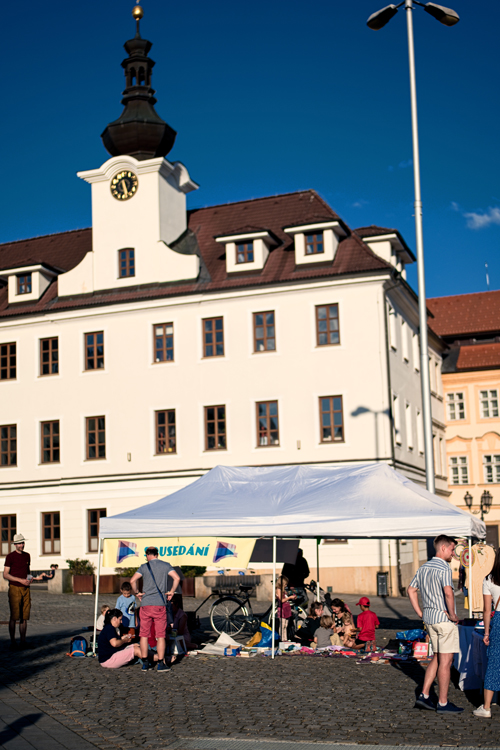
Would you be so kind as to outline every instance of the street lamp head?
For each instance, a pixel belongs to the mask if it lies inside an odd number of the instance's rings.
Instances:
[[[375,30],[379,30],[385,26],[396,14],[398,9],[396,5],[391,4],[374,13],[369,17],[367,21],[367,25],[370,29]]]
[[[458,14],[452,9],[447,8],[431,2],[424,4],[424,10],[446,26],[454,26],[460,19]]]
[[[482,493],[481,498],[481,508],[483,512],[488,513],[491,507],[493,498],[491,494],[488,490],[486,490]]]
[[[470,510],[472,506],[473,500],[473,498],[471,494],[467,491],[465,495],[464,496],[464,500],[467,507]]]

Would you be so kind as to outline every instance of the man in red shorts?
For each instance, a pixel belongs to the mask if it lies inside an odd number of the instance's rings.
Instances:
[[[141,602],[140,613],[140,639],[141,657],[143,661],[142,671],[147,671],[149,667],[148,658],[148,638],[150,634],[153,621],[157,640],[158,672],[166,672],[170,669],[165,662],[167,612],[170,608],[169,604],[180,582],[180,577],[170,564],[158,559],[158,548],[149,546],[146,550],[146,563],[140,566],[130,581],[134,593]],[[138,592],[137,583],[142,576],[143,580],[143,592]],[[169,591],[170,577],[173,582]]]
[[[26,648],[26,639],[27,621],[29,620],[31,600],[30,595],[30,584],[33,579],[30,575],[30,555],[24,551],[26,540],[22,534],[15,534],[13,540],[15,550],[6,556],[4,566],[3,578],[9,581],[9,590],[8,594],[10,610],[9,631],[11,642],[11,648],[17,648],[15,633],[16,620],[19,620],[20,648]]]

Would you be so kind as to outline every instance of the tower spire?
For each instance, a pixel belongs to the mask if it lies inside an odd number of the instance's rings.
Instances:
[[[152,71],[155,63],[148,55],[153,43],[142,38],[140,34],[140,21],[144,14],[143,8],[138,4],[133,8],[132,15],[136,22],[136,37],[126,42],[124,46],[128,56],[121,62],[125,72],[126,84],[121,102],[124,106],[124,110],[118,119],[108,124],[101,136],[106,150],[113,156],[127,154],[141,160],[167,155],[173,146],[177,134],[155,111],[154,106],[157,101],[154,96],[155,92],[151,85]]]

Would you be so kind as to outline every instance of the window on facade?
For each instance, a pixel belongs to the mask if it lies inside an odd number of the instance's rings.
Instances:
[[[51,513],[42,513],[42,555],[56,554],[60,554],[61,550],[61,543],[60,512],[55,512]]]
[[[176,424],[175,409],[165,410],[156,411],[156,454],[176,453]]]
[[[396,329],[397,325],[397,314],[393,306],[389,304],[388,307],[388,315],[389,337],[389,342],[391,349],[397,351],[397,333]]]
[[[450,478],[450,483],[454,485],[469,484],[468,456],[453,456],[449,458]]]
[[[3,515],[0,517],[1,521],[1,556],[4,557],[14,550],[13,538],[17,531],[16,515]]]
[[[131,277],[135,276],[135,250],[132,248],[126,248],[118,251],[119,259],[119,278]]]
[[[0,428],[0,467],[17,466],[17,425],[2,425]]]
[[[257,439],[259,447],[270,446],[279,446],[279,428],[278,405],[278,401],[268,401],[266,402],[260,402],[256,404],[257,414],[257,427],[258,437]]]
[[[393,423],[395,440],[396,444],[401,445],[402,440],[401,433],[401,421],[400,406],[399,397],[395,394],[393,394]]]
[[[402,354],[403,359],[405,362],[409,362],[409,346],[408,331],[408,327],[406,321],[402,318],[401,325]]]
[[[253,242],[249,242],[245,243],[236,243],[236,262],[237,264],[253,262],[254,260],[254,253]]]
[[[60,432],[59,421],[50,421],[41,423],[41,463],[58,463],[60,460]]]
[[[317,233],[305,234],[305,249],[306,255],[320,254],[324,253],[324,249],[323,232],[315,232]]]
[[[322,346],[339,344],[339,324],[338,303],[331,305],[326,305],[316,306],[316,318],[317,340],[317,345]]]
[[[99,417],[91,417],[86,419],[86,456],[87,460],[102,459],[106,458],[105,416],[101,416]]]
[[[226,409],[224,405],[205,407],[205,450],[225,450],[227,447],[226,432]]]
[[[447,393],[448,418],[450,421],[459,420],[465,419],[465,407],[464,392],[458,392],[454,393]]]
[[[420,353],[419,338],[418,334],[414,332],[412,335],[413,364],[415,371],[420,371]]]
[[[32,277],[31,273],[17,276],[17,295],[30,294],[32,291]]]
[[[419,454],[424,454],[424,438],[423,421],[423,417],[422,412],[417,410],[417,416],[416,420],[417,430],[417,436],[418,448]]]
[[[85,334],[85,369],[88,370],[104,369],[104,332],[96,332],[94,333]]]
[[[498,405],[498,389],[493,389],[491,390],[481,390],[480,392],[481,418],[491,418],[499,416]]]
[[[100,519],[106,517],[106,509],[92,509],[88,511],[88,552],[96,552],[98,551]]]
[[[275,314],[273,310],[269,312],[257,313],[254,314],[254,352],[275,351],[276,347],[275,328]]]
[[[411,404],[405,403],[405,422],[406,436],[407,446],[408,450],[413,450],[413,429],[411,408]]]
[[[500,483],[500,455],[493,455],[484,455],[483,459],[484,473],[484,479],[486,483]]]
[[[43,339],[40,342],[40,372],[41,376],[58,374],[59,370],[58,345],[58,337]]]
[[[223,319],[222,317],[203,319],[203,347],[204,357],[224,356],[224,338]]]
[[[342,396],[332,396],[330,397],[322,397],[319,399],[320,411],[320,438],[322,443],[331,442],[344,442],[344,436]]]
[[[6,344],[0,344],[0,380],[5,380],[16,379],[16,374],[17,370],[16,363],[16,343],[8,343]]]
[[[174,344],[173,323],[166,323],[153,326],[154,334],[154,359],[155,363],[170,361],[173,361],[174,357]]]

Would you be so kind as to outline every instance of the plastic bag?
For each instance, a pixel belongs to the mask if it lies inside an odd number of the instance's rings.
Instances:
[[[261,622],[260,629],[262,635],[261,639],[259,643],[259,647],[266,648],[270,648],[272,644],[272,628],[264,622]],[[275,641],[280,640],[279,633],[275,632]]]

